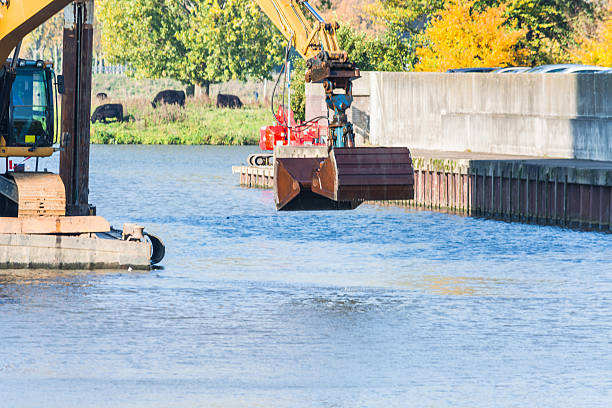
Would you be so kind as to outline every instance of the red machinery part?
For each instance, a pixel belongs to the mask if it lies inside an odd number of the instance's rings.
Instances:
[[[303,146],[310,146],[308,145],[319,146],[326,145],[327,130],[327,126],[315,122],[310,124],[296,124],[293,118],[293,112],[289,111],[292,125],[290,132],[290,141],[286,140],[289,133],[289,129],[286,125],[286,114],[281,105],[276,115],[277,125],[264,126],[260,128],[260,140],[259,145],[261,150],[270,151],[274,150],[274,146],[280,145]]]

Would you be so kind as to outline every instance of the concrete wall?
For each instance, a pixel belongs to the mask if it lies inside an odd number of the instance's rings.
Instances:
[[[385,146],[407,146],[411,148],[450,151],[465,151],[612,161],[612,75],[514,74],[385,73],[381,72],[365,72],[354,84],[354,103],[348,116],[354,123],[359,142]],[[311,118],[326,112],[321,84],[306,84],[306,117]]]

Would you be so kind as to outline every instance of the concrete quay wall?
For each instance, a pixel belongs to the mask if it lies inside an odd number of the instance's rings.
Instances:
[[[348,117],[354,123],[358,142],[384,146],[406,146],[413,149],[471,152],[612,161],[612,75],[518,74],[463,74],[364,72],[362,78],[354,80],[354,102]],[[321,84],[306,84],[306,117],[311,118],[327,113]]]

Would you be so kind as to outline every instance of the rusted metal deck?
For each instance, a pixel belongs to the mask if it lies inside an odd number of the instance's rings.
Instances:
[[[380,205],[390,205],[458,213],[471,216],[481,216],[520,222],[556,225],[612,231],[612,162],[608,162],[470,153],[412,150],[414,171],[415,199],[407,201],[373,202]],[[248,187],[273,188],[273,168],[251,168],[247,166],[233,167],[234,173],[240,173],[240,184]]]

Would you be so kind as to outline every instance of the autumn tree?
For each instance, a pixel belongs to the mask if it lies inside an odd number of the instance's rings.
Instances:
[[[585,36],[580,36],[576,39],[579,46],[572,51],[573,60],[578,63],[612,67],[612,0],[609,2],[607,14],[599,26],[595,37]]]
[[[492,67],[512,65],[521,65],[529,54],[528,50],[517,47],[518,42],[526,35],[526,30],[507,25],[506,7],[502,5],[495,7],[489,7],[479,12],[475,7],[475,0],[450,0],[445,7],[433,17],[424,34],[425,45],[417,49],[417,55],[419,62],[414,69],[421,71],[444,71],[451,68],[478,67]]]
[[[597,1],[585,0],[474,0],[474,9],[481,12],[487,8],[505,5],[506,26],[527,30],[519,45],[531,51],[527,64],[534,65],[567,61],[568,55],[566,50],[574,44],[575,31],[587,29],[596,19]],[[411,39],[410,44],[414,46],[422,42],[422,35],[428,23],[434,15],[445,7],[446,0],[376,0],[370,8],[371,13],[397,37],[405,39]]]
[[[529,49],[531,53],[526,65],[536,65],[569,62],[567,49],[573,47],[575,31],[593,24],[596,10],[593,1],[585,0],[498,0],[494,1],[488,1],[489,5],[507,4],[506,14],[508,18],[506,25],[511,25],[527,30],[525,37],[521,40],[520,45]]]

